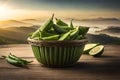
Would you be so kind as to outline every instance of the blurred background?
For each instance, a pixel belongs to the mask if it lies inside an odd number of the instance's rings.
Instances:
[[[66,22],[66,23],[70,23],[70,20],[73,19],[73,24],[76,26],[83,26],[90,27],[90,29],[87,35],[89,42],[95,42],[103,44],[111,44],[120,45],[120,5],[120,0],[0,0],[0,45],[9,44],[22,44],[27,43],[27,40],[28,34],[34,31],[40,27],[43,23],[51,17],[54,12],[55,16],[55,17],[59,18]]]

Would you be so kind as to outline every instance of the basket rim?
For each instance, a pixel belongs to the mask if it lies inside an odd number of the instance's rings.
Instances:
[[[29,37],[26,39],[31,42],[33,42],[37,43],[35,42],[40,43],[75,43],[88,42],[88,39],[87,38],[79,40],[65,40],[61,41],[55,40],[48,40],[50,41],[44,40],[38,40],[32,39]]]
[[[89,41],[88,40],[87,38],[80,40],[69,40],[59,41],[55,40],[51,41],[39,40],[37,40],[31,39],[29,36],[28,39],[27,39],[29,43],[29,44],[39,46],[43,45],[41,46],[80,46],[85,44]]]

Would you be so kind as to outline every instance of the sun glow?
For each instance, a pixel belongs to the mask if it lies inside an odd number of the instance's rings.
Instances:
[[[8,7],[2,6],[0,8],[0,20],[5,20],[9,18],[10,17],[12,16],[10,16],[12,12],[11,11]]]

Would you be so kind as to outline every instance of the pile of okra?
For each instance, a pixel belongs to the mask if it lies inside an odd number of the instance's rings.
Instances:
[[[26,65],[34,61],[28,61],[19,57],[16,56],[10,53],[8,56],[1,56],[6,59],[7,62],[13,65],[21,67],[26,67]]]
[[[65,40],[80,40],[85,38],[85,36],[89,29],[89,27],[78,26],[74,26],[73,23],[73,19],[71,19],[70,24],[65,23],[63,20],[57,18],[56,17],[54,21],[54,13],[51,18],[46,21],[41,27],[40,25],[40,29],[39,27],[35,32],[34,31],[30,37],[33,39],[38,40],[56,40],[60,41]]]

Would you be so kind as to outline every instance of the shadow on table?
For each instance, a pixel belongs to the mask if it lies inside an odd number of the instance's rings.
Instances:
[[[76,63],[76,64],[69,67],[63,68],[66,70],[73,70],[71,71],[79,73],[83,72],[84,73],[85,72],[86,73],[90,72],[88,73],[95,74],[110,74],[108,73],[112,74],[111,73],[113,74],[120,73],[120,69],[119,71],[120,65],[120,58],[119,58],[116,56],[110,56],[104,55],[106,56],[102,56],[100,57],[101,59],[91,60],[82,60]],[[101,58],[106,58],[104,59]],[[107,59],[108,58],[110,59]],[[113,58],[115,59],[112,59]]]
[[[119,72],[120,74],[120,69],[119,71],[120,65],[120,58],[119,58],[116,56],[109,56],[105,55],[98,58],[90,59],[86,60],[88,59],[83,60],[83,59],[78,61],[76,64],[69,66],[60,68],[56,67],[58,68],[48,68],[51,70],[59,70],[66,71],[72,73],[73,72],[74,73],[78,73],[78,74],[82,72],[85,73],[97,74],[96,73],[102,74],[105,73],[103,74],[114,73]],[[45,68],[47,67],[41,66]]]

